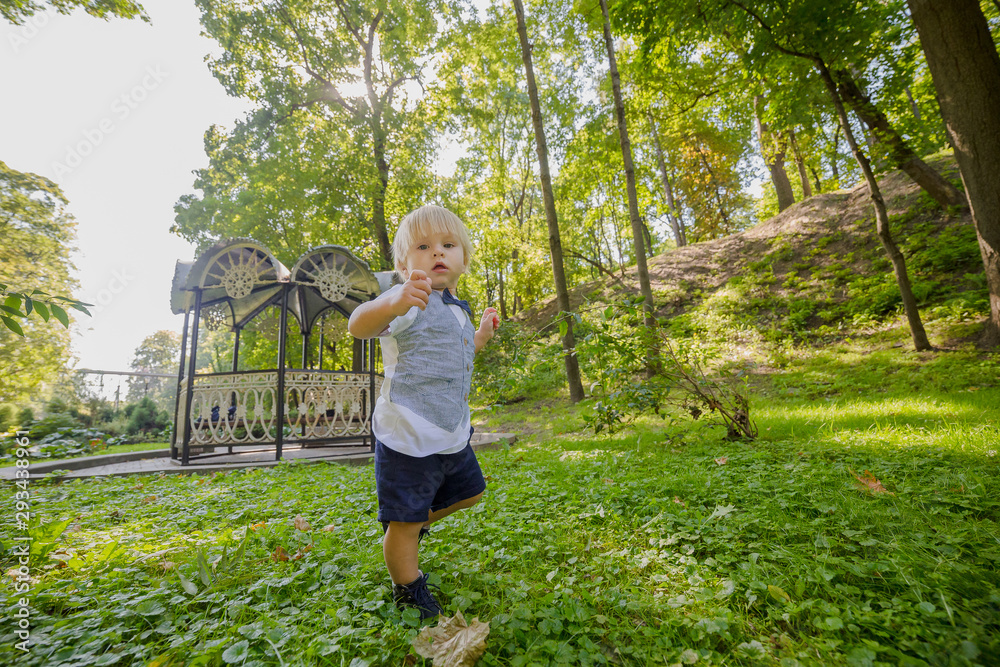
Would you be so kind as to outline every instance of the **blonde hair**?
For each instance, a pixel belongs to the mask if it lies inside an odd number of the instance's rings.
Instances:
[[[465,225],[459,217],[447,209],[434,205],[425,205],[407,214],[401,222],[394,238],[392,248],[393,261],[396,273],[400,275],[405,268],[405,261],[416,240],[434,233],[447,233],[453,235],[463,248],[465,268],[469,266],[473,252],[473,248]]]

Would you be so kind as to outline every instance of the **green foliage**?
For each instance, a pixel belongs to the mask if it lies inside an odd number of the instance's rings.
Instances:
[[[0,365],[5,380],[0,386],[0,400],[21,403],[43,399],[52,382],[64,374],[69,358],[68,308],[88,314],[86,305],[71,298],[51,295],[72,293],[77,284],[71,273],[73,266],[69,259],[76,236],[76,223],[66,209],[68,203],[60,188],[53,182],[35,174],[20,172],[0,161],[0,266]]]
[[[19,410],[16,421],[16,425],[21,426],[26,426],[34,421],[34,411],[29,407],[25,406]]]
[[[15,25],[21,25],[28,19],[40,11],[50,8],[62,14],[69,14],[79,7],[92,16],[107,19],[113,16],[127,19],[140,18],[148,23],[149,19],[141,4],[129,0],[41,0],[37,2],[33,0],[4,0],[0,5],[0,15],[7,21]]]
[[[110,437],[103,431],[75,426],[61,426],[50,433],[37,439],[29,435],[32,443],[28,450],[32,459],[59,459],[90,455],[100,452],[108,447],[121,443],[123,439],[119,437]],[[1,460],[10,462],[14,456],[8,451]]]
[[[151,398],[160,410],[173,410],[177,387],[176,375],[178,368],[180,353],[180,335],[173,331],[161,330],[146,337],[135,350],[130,366],[133,371],[140,372],[174,374],[174,378],[129,377],[127,400],[134,402],[146,397]]]
[[[710,414],[727,428],[727,438],[755,438],[757,430],[750,418],[750,402],[746,387],[741,385],[742,372],[720,367],[705,371],[707,360],[704,349],[675,341],[661,332],[649,332],[640,326],[642,298],[630,298],[619,306],[608,306],[601,313],[602,320],[589,327],[580,327],[577,348],[584,374],[593,379],[592,392],[602,395],[591,411],[585,412],[583,418],[596,434],[606,430],[613,432],[641,415],[652,412],[674,422],[678,413],[686,413],[697,420],[702,414]],[[651,349],[659,349],[654,375],[645,375],[647,355]]]
[[[475,402],[484,405],[517,403],[529,399],[537,399],[556,392],[566,383],[560,341],[548,330],[536,335],[516,322],[505,322],[488,345],[476,357],[473,387]]]
[[[16,406],[9,404],[0,404],[0,433],[4,433],[11,427],[16,425],[15,421],[16,410]]]
[[[42,290],[34,289],[29,293],[16,292],[9,289],[6,285],[0,284],[0,298],[3,302],[0,306],[0,320],[8,330],[22,337],[26,336],[22,327],[15,318],[28,318],[34,311],[43,321],[47,322],[52,318],[59,322],[64,328],[69,328],[69,318],[64,306],[75,309],[85,314],[90,315],[86,307],[92,305],[66,297],[48,295]]]
[[[128,420],[127,432],[131,437],[141,432],[148,433],[152,431],[159,431],[167,427],[171,422],[169,413],[159,410],[153,400],[149,397],[145,397],[137,403],[129,405],[126,413]]]
[[[60,429],[69,428],[77,428],[81,425],[73,416],[63,413],[55,413],[45,417],[28,425],[22,424],[22,428],[27,426],[28,436],[31,441],[36,442],[54,433]]]

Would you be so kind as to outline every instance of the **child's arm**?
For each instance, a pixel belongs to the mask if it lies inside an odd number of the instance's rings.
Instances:
[[[366,339],[378,336],[395,318],[406,314],[415,305],[422,310],[426,308],[431,290],[431,284],[425,273],[420,270],[415,270],[410,273],[409,278],[399,291],[391,297],[367,302],[355,309],[350,318],[348,326],[349,331],[355,338]]]
[[[500,325],[500,320],[495,308],[489,307],[484,312],[482,316],[480,326],[474,337],[476,354],[491,340]]]

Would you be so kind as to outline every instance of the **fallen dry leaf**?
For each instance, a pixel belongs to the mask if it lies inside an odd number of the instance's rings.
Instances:
[[[66,530],[66,534],[71,534],[82,530],[82,526],[78,523],[74,523],[69,526]]]
[[[281,546],[277,546],[275,550],[271,556],[272,560],[277,561],[289,561],[290,558],[286,550]]]
[[[299,548],[296,553],[291,559],[293,561],[301,559],[307,553],[313,549],[313,545],[307,545],[307,546]]]
[[[457,611],[454,617],[441,617],[437,625],[433,627],[424,628],[412,642],[412,646],[418,655],[432,659],[432,667],[473,667],[486,650],[486,640],[490,631],[489,623],[480,622],[478,618],[473,619],[471,625],[467,624],[461,612]]]
[[[335,524],[329,524],[321,529],[321,531],[326,532],[333,532],[337,529],[337,525]]]
[[[679,504],[683,506],[687,506],[686,505],[685,501],[683,501],[677,496],[675,496],[673,500],[674,503]]]
[[[720,458],[715,458],[714,460],[717,465],[724,465],[728,462],[728,458],[726,457],[718,457]]]
[[[875,494],[884,493],[891,495],[896,495],[887,490],[881,482],[867,470],[864,471],[864,475],[859,475],[852,469],[850,469],[851,474],[854,476],[858,483],[858,488],[862,490],[867,490]]]
[[[301,531],[309,531],[312,529],[310,524],[300,515],[295,516],[294,524],[295,528]]]
[[[155,495],[152,495],[145,497],[142,502],[145,504],[148,504],[156,501],[157,500],[157,496]]]

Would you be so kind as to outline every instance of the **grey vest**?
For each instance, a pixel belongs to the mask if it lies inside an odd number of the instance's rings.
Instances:
[[[468,320],[461,326],[438,292],[432,292],[425,310],[419,311],[412,324],[395,337],[398,348],[398,361],[391,381],[389,398],[394,404],[406,407],[429,422],[449,432],[455,431],[468,416],[468,402],[475,351],[475,329]]]

